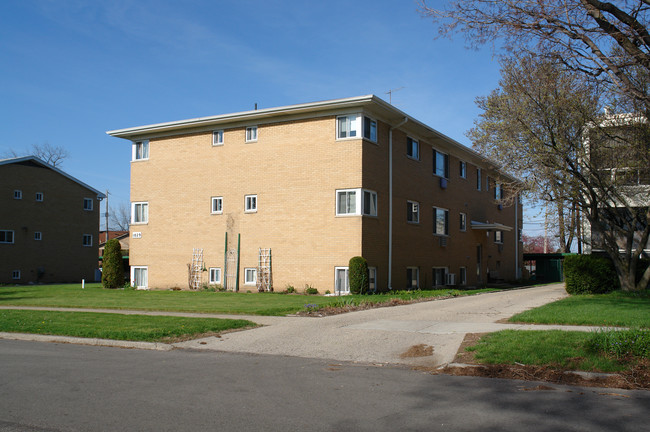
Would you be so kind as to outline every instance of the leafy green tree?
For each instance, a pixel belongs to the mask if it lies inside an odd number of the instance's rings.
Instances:
[[[104,288],[119,288],[123,287],[125,282],[121,247],[118,239],[111,239],[105,244],[103,259],[102,284]]]

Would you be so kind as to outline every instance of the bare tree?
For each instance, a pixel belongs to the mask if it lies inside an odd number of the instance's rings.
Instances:
[[[130,203],[126,202],[122,202],[116,206],[112,206],[112,209],[109,216],[111,224],[114,229],[125,231],[129,231],[130,219],[131,216],[130,211]]]
[[[19,152],[13,149],[9,150],[5,155],[10,158],[13,158],[30,155],[34,155],[45,162],[56,167],[62,165],[63,161],[69,156],[69,152],[64,148],[60,146],[53,146],[48,143],[42,144],[33,144],[30,149],[30,151]]]

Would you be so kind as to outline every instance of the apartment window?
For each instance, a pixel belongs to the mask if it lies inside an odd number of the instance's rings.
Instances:
[[[43,193],[41,192],[37,192],[35,195],[35,200],[38,202],[42,202],[43,200]]]
[[[443,209],[434,207],[433,209],[434,221],[433,230],[433,234],[438,235],[449,235],[448,228],[448,210]]]
[[[360,116],[356,115],[351,115],[341,116],[337,117],[337,139],[354,138],[359,135],[359,130]]]
[[[503,197],[503,188],[501,184],[499,183],[495,183],[494,192],[494,196],[495,200],[501,200]]]
[[[257,195],[246,195],[245,198],[245,212],[256,212],[257,210]]]
[[[209,283],[212,284],[221,284],[221,268],[209,268]]]
[[[246,127],[246,142],[253,142],[257,141],[258,137],[258,130],[257,126]]]
[[[368,117],[363,117],[363,137],[373,142],[377,142],[377,121],[373,120]]]
[[[214,214],[222,214],[223,210],[223,198],[221,197],[212,197],[211,200],[211,213]]]
[[[446,279],[447,277],[447,268],[443,267],[435,267],[432,269],[433,273],[433,287],[436,287],[445,286],[447,281]]]
[[[256,284],[257,274],[257,269],[255,268],[246,268],[244,269],[245,275],[245,285],[254,285]]]
[[[42,240],[42,232],[34,232],[34,240],[38,241]]]
[[[92,235],[88,234],[83,234],[82,244],[84,247],[88,247],[92,246]]]
[[[486,176],[485,190],[488,191],[489,191],[490,187],[490,177],[488,176]]]
[[[335,294],[345,294],[350,292],[349,281],[349,267],[335,267]]]
[[[144,266],[131,266],[131,285],[137,289],[146,289],[148,286],[148,267]]]
[[[466,162],[462,161],[460,161],[459,164],[459,177],[465,179],[466,177]]]
[[[377,268],[375,267],[368,267],[369,277],[369,291],[374,292],[376,292],[377,288],[376,282],[377,272]]]
[[[407,222],[414,223],[419,223],[419,202],[407,201]]]
[[[479,190],[480,191],[482,186],[481,181],[482,176],[481,169],[479,168],[477,168],[477,185],[476,183],[477,190]]]
[[[92,211],[93,209],[93,200],[90,198],[84,198],[83,201],[83,209],[87,211]]]
[[[466,220],[467,218],[465,213],[460,213],[459,216],[460,227],[460,231],[466,231]]]
[[[434,149],[433,154],[433,164],[434,174],[441,177],[448,178],[449,176],[448,155],[440,152]]]
[[[15,280],[19,280],[21,278],[21,274],[20,270],[13,270],[12,273],[12,279]]]
[[[467,268],[465,267],[460,267],[459,270],[459,285],[463,286],[467,284]]]
[[[376,192],[357,188],[357,189],[336,190],[336,215],[360,215],[377,216],[377,196]]]
[[[133,143],[132,148],[132,160],[144,160],[149,159],[149,140],[144,140],[142,141],[137,141]]]
[[[213,131],[212,138],[212,145],[215,146],[223,145],[224,143],[224,131],[222,130],[215,130],[217,131]]]
[[[412,159],[419,160],[419,142],[409,137],[407,137],[407,156]]]
[[[494,239],[495,243],[499,243],[499,244],[503,243],[503,231],[499,230],[498,230],[494,232]]]
[[[418,289],[419,287],[419,268],[417,267],[407,267],[406,275],[407,281],[406,288],[409,289]]]
[[[14,242],[14,231],[12,230],[0,230],[0,243],[13,244]]]
[[[148,223],[148,202],[133,202],[132,205],[132,212],[131,219],[133,224],[144,224]]]
[[[14,190],[14,194],[13,197],[18,200],[22,199],[22,190]]]

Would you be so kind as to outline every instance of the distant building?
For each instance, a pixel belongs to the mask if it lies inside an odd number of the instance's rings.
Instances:
[[[522,209],[517,197],[509,196],[504,184],[516,181],[498,169],[498,165],[372,95],[171,122],[111,131],[110,135],[129,140],[132,147],[131,176],[132,210],[130,256],[132,283],[141,288],[186,287],[195,249],[202,249],[201,282],[225,285],[228,289],[255,290],[263,278],[272,280],[277,291],[290,284],[300,290],[308,284],[322,292],[349,292],[348,261],[356,255],[367,258],[371,290],[396,290],[445,286],[478,286],[494,280],[520,279],[523,264],[521,243]]]
[[[85,280],[94,281],[97,267],[99,224],[99,202],[105,195],[73,177],[33,156],[0,160],[0,284],[11,284],[69,282]]]

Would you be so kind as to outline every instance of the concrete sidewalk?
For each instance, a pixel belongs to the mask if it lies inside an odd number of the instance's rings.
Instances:
[[[280,355],[381,364],[396,364],[434,366],[452,362],[465,334],[491,332],[507,329],[524,330],[544,330],[553,329],[591,331],[597,327],[571,326],[503,324],[496,322],[520,312],[566,297],[563,283],[530,288],[374,309],[319,318],[301,317],[272,317],[162,312],[103,310],[91,310],[96,312],[156,315],[189,316],[248,319],[264,326],[256,329],[223,334],[220,338],[212,337],[167,345],[161,344],[133,343],[133,348],[166,349],[190,349]],[[410,358],[401,357],[410,347],[421,344],[433,346],[433,356]],[[84,343],[88,339],[33,335],[23,335],[30,340],[45,340],[74,343]],[[129,342],[91,340],[93,345],[128,346]],[[1,333],[1,338],[20,338],[17,334]],[[84,309],[62,309],[68,311],[89,311]],[[57,308],[24,308],[51,310]]]

